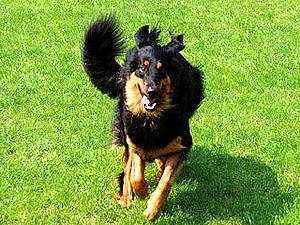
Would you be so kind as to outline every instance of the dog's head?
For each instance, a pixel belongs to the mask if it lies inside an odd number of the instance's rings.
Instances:
[[[143,113],[147,114],[148,116],[155,117],[160,115],[164,111],[171,108],[171,100],[172,86],[170,78],[168,75],[168,68],[169,62],[173,56],[184,48],[183,41],[183,35],[176,36],[170,33],[172,39],[167,45],[163,46],[157,45],[159,33],[155,27],[149,33],[149,26],[142,26],[136,33],[135,36],[137,46],[127,51],[125,65],[130,74],[126,84],[125,91],[126,103],[132,113],[139,115]]]

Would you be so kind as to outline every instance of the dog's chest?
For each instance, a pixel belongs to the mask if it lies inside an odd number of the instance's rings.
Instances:
[[[134,144],[139,146],[146,150],[150,150],[155,148],[162,147],[166,145],[172,140],[179,135],[179,122],[171,118],[144,118],[133,116],[127,116],[126,118],[125,125],[126,135],[128,135]]]

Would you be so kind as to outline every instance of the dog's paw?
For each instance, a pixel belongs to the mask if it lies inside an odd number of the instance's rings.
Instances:
[[[153,221],[157,219],[159,215],[159,212],[154,212],[150,209],[148,208],[143,212],[145,213],[143,213],[146,219],[152,222]]]
[[[142,199],[146,197],[146,195],[147,197],[149,193],[148,192],[148,186],[149,185],[145,184],[138,189],[134,189],[134,191],[135,195]]]
[[[144,217],[148,220],[152,222],[152,221],[156,220],[159,216],[160,214],[160,210],[156,211],[158,210],[153,210],[153,209],[148,207],[143,213]]]
[[[147,208],[144,212],[143,215],[144,213],[145,218],[149,220],[149,221],[153,221],[157,219],[158,218],[163,207],[163,204],[164,202],[161,195],[161,192],[160,192],[157,190],[153,192],[148,202]]]
[[[118,198],[118,203],[119,203],[121,207],[128,207],[132,205],[133,204],[133,200],[132,196],[127,196],[123,195]]]

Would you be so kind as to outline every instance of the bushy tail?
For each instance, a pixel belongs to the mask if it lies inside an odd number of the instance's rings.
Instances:
[[[119,71],[121,66],[116,62],[115,57],[121,53],[123,49],[123,42],[121,39],[121,33],[119,29],[116,25],[115,19],[111,16],[106,16],[108,17],[101,18],[92,23],[85,33],[85,37],[83,45],[82,55],[82,59],[84,67],[86,72],[90,78],[91,82],[100,90],[107,95],[112,98],[120,97],[122,95],[123,87],[123,80],[120,76]]]

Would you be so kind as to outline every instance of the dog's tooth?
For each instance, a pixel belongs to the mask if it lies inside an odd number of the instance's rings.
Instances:
[[[151,110],[155,108],[156,104],[157,103],[154,103],[148,106],[150,108],[148,109],[152,109]]]

